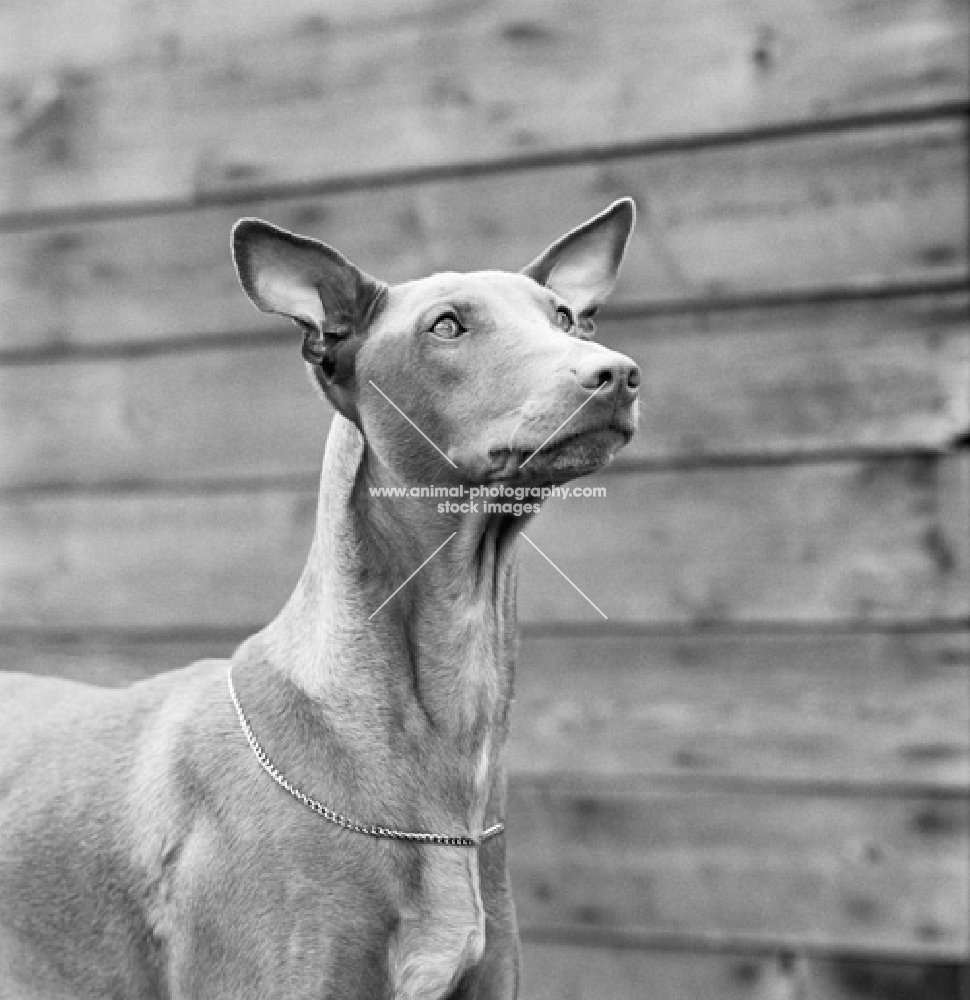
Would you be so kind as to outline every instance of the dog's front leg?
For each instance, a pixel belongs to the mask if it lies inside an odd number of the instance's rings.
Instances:
[[[480,964],[464,975],[449,1000],[514,1000],[518,996],[519,980],[519,961],[518,940],[509,934],[501,942],[494,945],[488,944]]]
[[[483,904],[486,912],[486,941],[484,953],[479,963],[464,975],[449,1000],[514,1000],[518,996],[520,959],[518,934],[514,906],[510,895],[504,836],[482,847],[480,855],[480,880]]]

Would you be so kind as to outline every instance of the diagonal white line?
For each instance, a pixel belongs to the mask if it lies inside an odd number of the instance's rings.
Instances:
[[[586,601],[604,618],[608,620],[608,616],[539,548],[524,532],[520,532],[521,537],[527,541]]]
[[[457,464],[448,457],[407,415],[400,408],[370,379],[369,382],[397,411],[418,432],[450,464],[457,469]]]
[[[456,536],[457,532],[456,530],[414,571],[408,576],[406,580],[395,589],[389,596],[367,619],[370,620],[412,579]]]
[[[607,383],[603,383],[567,418],[522,462],[518,468],[521,470],[555,435],[560,430],[582,410]]]

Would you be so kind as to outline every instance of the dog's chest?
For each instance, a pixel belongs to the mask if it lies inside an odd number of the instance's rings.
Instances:
[[[400,924],[390,938],[388,950],[388,974],[393,1000],[438,1000],[448,995],[464,973],[480,961],[485,947],[485,914],[480,891],[477,851],[463,848],[446,848],[432,854],[425,865],[421,893],[402,907]]]

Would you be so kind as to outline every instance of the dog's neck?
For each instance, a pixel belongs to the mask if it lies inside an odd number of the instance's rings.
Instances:
[[[331,728],[350,735],[362,768],[382,768],[403,757],[420,762],[443,782],[448,799],[459,798],[471,834],[480,832],[489,795],[499,780],[499,756],[506,737],[513,681],[516,634],[515,597],[515,523],[497,515],[438,513],[436,499],[374,496],[374,488],[403,485],[375,457],[354,424],[338,415],[334,419],[325,454],[314,539],[304,573],[283,611],[259,637],[268,660],[321,708]],[[440,546],[444,546],[390,601],[388,597]]]

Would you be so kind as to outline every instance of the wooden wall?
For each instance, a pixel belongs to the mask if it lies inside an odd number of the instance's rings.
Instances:
[[[329,0],[237,0],[230,12],[204,0],[10,1],[0,11],[0,664],[115,684],[231,647],[278,609],[305,558],[325,429],[290,329],[253,311],[236,287],[226,244],[231,222],[251,213],[329,240],[373,273],[396,280],[443,267],[521,266],[558,234],[625,193],[636,197],[641,220],[602,338],[640,361],[646,378],[640,436],[600,480],[608,498],[548,505],[533,536],[610,616],[605,623],[534,554],[524,553],[521,607],[525,635],[511,752],[510,846],[524,942],[524,997],[690,1000],[968,1000],[970,883],[970,338],[967,239],[968,8],[965,0],[603,0]]]

